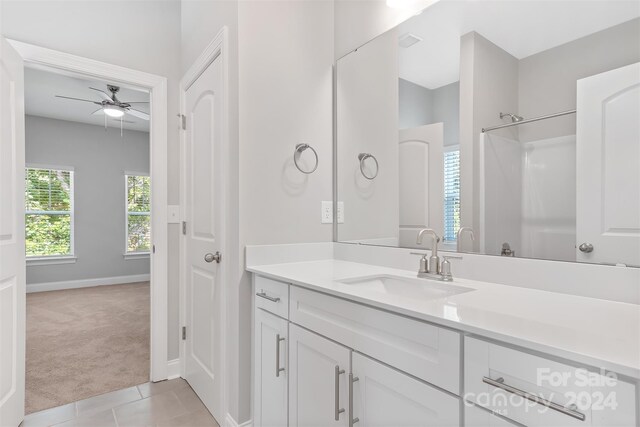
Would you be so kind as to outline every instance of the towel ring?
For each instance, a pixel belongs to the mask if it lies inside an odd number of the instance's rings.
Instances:
[[[379,169],[379,165],[377,160],[376,157],[369,153],[360,153],[358,156],[360,166],[360,170],[362,174],[366,179],[371,180],[372,180],[377,177]],[[375,173],[372,175],[367,175],[364,170],[364,163],[367,158],[371,158],[375,162],[376,168]]]
[[[314,173],[318,166],[318,156],[316,150],[308,144],[304,143],[300,143],[302,144],[297,144],[294,153],[294,162],[297,169],[301,172],[305,174],[309,174]],[[313,153],[315,157],[315,165],[310,171],[302,169],[298,163],[298,160],[303,151],[307,150],[305,149],[310,149]]]

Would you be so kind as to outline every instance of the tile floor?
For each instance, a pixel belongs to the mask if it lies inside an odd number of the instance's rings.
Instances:
[[[21,426],[26,427],[129,427],[220,427],[185,380],[179,378],[156,383],[148,383],[104,394],[54,408],[27,415]]]

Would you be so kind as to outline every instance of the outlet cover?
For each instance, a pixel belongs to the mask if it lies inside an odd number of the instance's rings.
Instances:
[[[344,223],[344,202],[342,201],[338,201],[337,204],[337,220],[338,224]]]
[[[324,224],[329,224],[333,223],[333,202],[331,201],[322,201],[321,204],[321,223]]]

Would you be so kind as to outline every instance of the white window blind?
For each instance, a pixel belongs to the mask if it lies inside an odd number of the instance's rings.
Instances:
[[[126,253],[146,253],[150,251],[150,221],[151,217],[150,208],[150,177],[137,175],[125,175],[126,181],[126,197],[127,213],[126,236]]]
[[[25,203],[25,235],[26,257],[67,256],[73,255],[73,171],[58,169],[26,168]]]
[[[444,153],[444,226],[444,241],[455,241],[457,238],[457,233],[460,227],[460,161],[459,150],[449,151]]]

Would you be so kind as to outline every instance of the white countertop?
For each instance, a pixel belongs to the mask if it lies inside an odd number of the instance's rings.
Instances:
[[[416,272],[330,259],[326,260],[265,265],[248,267],[247,270],[263,276],[359,302],[462,331],[476,334],[563,358],[605,369],[640,380],[640,306],[591,298],[455,278],[453,283],[476,290],[439,299],[424,300],[380,293],[364,288],[341,283],[340,280],[362,276],[389,275],[416,278]]]

